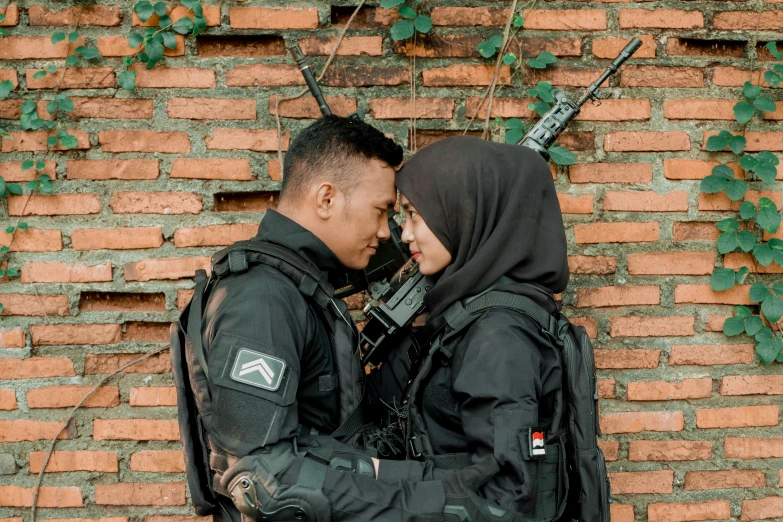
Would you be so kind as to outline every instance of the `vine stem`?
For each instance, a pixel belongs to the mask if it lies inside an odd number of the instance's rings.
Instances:
[[[494,97],[494,91],[498,80],[504,54],[509,41],[509,36],[513,19],[515,15],[518,0],[512,0],[512,3],[509,16],[506,23],[503,34],[503,41],[498,51],[493,77],[488,90],[489,94],[488,98],[483,131],[482,138],[486,138],[488,133],[491,110]]]
[[[308,92],[307,87],[297,94],[289,97],[278,97],[275,101],[275,114],[277,130],[277,153],[281,177],[282,178],[284,174],[283,169],[282,140],[282,135],[281,122],[279,112],[279,106],[282,101],[288,101],[296,99]],[[351,25],[355,17],[366,2],[366,0],[362,0],[355,9],[343,27],[336,43],[316,80],[317,81],[321,80],[330,66],[342,42],[347,31]]]

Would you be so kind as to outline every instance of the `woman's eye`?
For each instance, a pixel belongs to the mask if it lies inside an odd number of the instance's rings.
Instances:
[[[415,216],[417,215],[417,213],[412,211],[411,212],[410,210],[409,215],[411,219]]]

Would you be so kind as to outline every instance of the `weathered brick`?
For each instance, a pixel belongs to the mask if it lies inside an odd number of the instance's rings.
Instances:
[[[575,195],[558,193],[557,196],[560,207],[563,214],[592,214],[594,206],[594,195]]]
[[[559,9],[555,10],[530,10],[524,13],[525,29],[536,30],[579,31],[601,31],[607,29],[607,14],[605,10],[601,9]]]
[[[111,159],[109,160],[71,160],[67,162],[67,180],[74,180],[81,179],[98,181],[109,180],[153,180],[159,177],[159,161],[152,159],[129,159],[125,160]]]
[[[187,304],[189,303],[192,298],[194,291],[186,289],[182,289],[177,291],[177,309],[180,310],[184,309]]]
[[[611,274],[616,272],[616,258],[611,256],[569,256],[568,259],[569,270],[571,274]]]
[[[31,216],[78,215],[97,214],[101,212],[100,197],[96,194],[57,194],[53,195],[29,194],[22,196],[16,196],[8,199],[8,211],[10,216]]]
[[[221,129],[220,128],[212,130],[212,136],[204,138],[207,149],[226,150],[247,150],[259,152],[268,152],[277,151],[278,143],[278,136],[276,130],[268,129]],[[287,130],[281,140],[281,151],[287,151],[290,140],[290,134]]]
[[[201,120],[253,120],[257,119],[256,110],[256,101],[252,99],[242,98],[225,99],[213,98],[172,98],[168,100],[167,113],[169,118]]]
[[[149,450],[136,452],[131,455],[130,466],[131,471],[163,473],[183,473],[185,470],[185,466],[182,452],[178,450]]]
[[[599,398],[608,399],[616,397],[616,379],[598,379],[598,390]]]
[[[321,113],[316,100],[312,97],[302,97],[291,100],[282,100],[279,104],[280,117],[291,118],[316,119],[321,118]],[[356,98],[342,97],[332,97],[326,96],[325,100],[333,114],[345,117],[349,115],[357,110],[357,103]],[[269,97],[268,111],[271,116],[276,114],[277,99],[282,97],[273,95]],[[276,143],[277,135],[275,130],[270,130],[265,132],[274,133],[274,139]]]
[[[747,141],[746,148],[746,152],[771,151],[783,151],[783,132],[746,132],[744,135]],[[716,134],[716,132],[705,132],[703,136],[703,142],[702,149],[706,151],[706,143],[709,137]]]
[[[141,312],[145,311],[156,312],[166,312],[165,294],[163,292],[157,293],[145,292],[141,293],[109,292],[98,292],[84,291],[80,293],[79,306],[79,310],[83,312],[88,311],[94,311]]]
[[[684,56],[699,57],[722,58],[743,58],[745,51],[745,42],[741,41],[719,40],[687,38],[676,38],[670,37],[666,39],[666,54],[669,56]]]
[[[257,7],[232,7],[229,11],[229,21],[232,29],[314,29],[319,26],[318,8],[308,7],[275,8]]]
[[[629,442],[628,453],[628,461],[679,461],[712,460],[712,455],[713,443],[710,441],[692,441],[682,440],[666,441],[637,440]]]
[[[83,150],[90,149],[89,137],[87,133],[81,130],[75,129],[63,129],[77,139],[77,145],[72,149],[67,149],[58,143],[58,145],[50,147],[47,143],[48,137],[56,135],[56,131],[26,131],[10,132],[11,139],[3,139],[1,152],[31,152],[46,151]]]
[[[422,85],[426,87],[471,86],[489,86],[494,75],[494,66],[490,65],[466,65],[456,64],[440,68],[434,68],[422,71]],[[497,85],[507,85],[510,81],[510,69],[506,66],[501,66],[497,81]]]
[[[682,431],[684,428],[684,420],[682,411],[645,411],[643,412],[635,412],[615,413],[605,414],[600,421],[601,429],[604,434],[625,433],[638,433],[644,431],[654,431],[658,432],[671,431]]]
[[[701,471],[688,471],[685,475],[684,490],[706,490],[721,489],[754,488],[766,486],[766,478],[764,472],[760,470],[731,469],[733,470]]]
[[[14,390],[0,389],[0,410],[4,411],[8,411],[17,409],[17,405],[16,394]]]
[[[185,154],[190,152],[190,142],[188,134],[183,132],[161,132],[149,130],[135,130],[131,131],[121,130],[99,131],[99,142],[104,152],[153,152]]]
[[[675,242],[688,241],[716,241],[720,233],[715,226],[715,222],[675,222],[673,225],[673,238]]]
[[[53,452],[47,465],[45,472],[57,472],[90,471],[115,473],[119,472],[119,466],[117,453],[108,451],[57,451]],[[29,458],[30,460],[30,473],[40,473],[47,452],[42,451],[30,452]]]
[[[613,494],[671,494],[673,491],[674,471],[670,470],[663,470],[659,471],[622,472],[614,473],[609,473],[612,491]]]
[[[733,253],[724,255],[724,268],[733,268],[735,270],[744,266],[748,267],[751,273],[772,274],[783,274],[783,268],[775,263],[772,263],[766,267],[754,262],[752,254],[736,253]]]
[[[646,183],[652,181],[652,165],[645,163],[593,163],[591,164],[582,164],[569,166],[569,178],[572,183]]]
[[[64,487],[42,486],[40,488],[36,503],[37,507],[50,508],[58,508],[81,507],[84,505],[82,491],[80,487]],[[20,486],[9,485],[5,486],[0,486],[0,507],[24,507],[28,508],[32,506],[33,491],[33,487],[25,488]]]
[[[652,191],[636,191],[630,192],[608,191],[604,197],[604,211],[611,211],[638,212],[687,212],[688,208],[688,193],[684,191],[675,191],[664,194],[660,194]]]
[[[602,71],[600,69],[568,67],[569,66],[559,66],[559,67],[535,70],[529,73],[530,83],[533,84],[539,81],[548,81],[554,85],[562,87],[585,87],[593,83]],[[608,80],[601,84],[601,87],[608,87]]]
[[[711,428],[736,428],[762,426],[778,426],[779,407],[775,405],[760,405],[758,406],[750,406],[713,409],[702,409],[696,411],[696,424],[698,428],[708,429]]]
[[[202,12],[206,22],[206,27],[211,27],[220,26],[220,5],[202,5]],[[184,17],[189,17],[192,21],[194,18],[194,13],[189,9],[182,5],[173,7],[169,4],[166,8],[166,14],[175,22]],[[157,14],[153,14],[146,22],[142,22],[134,11],[132,18],[132,26],[151,27],[158,28],[160,19]]]
[[[304,85],[304,80],[302,75],[297,66],[283,64],[251,64],[247,65],[239,65],[226,72],[226,85],[230,87],[252,87],[291,86]]]
[[[714,266],[714,252],[667,252],[665,253],[650,253],[632,254],[628,256],[628,274],[633,275],[707,275],[712,273]]]
[[[141,407],[148,406],[176,406],[176,392],[175,387],[132,387],[130,391],[129,402],[130,406],[137,406]]]
[[[604,100],[596,104],[585,104],[576,120],[581,121],[638,121],[649,120],[651,116],[651,105],[649,99],[629,99]]]
[[[197,158],[176,158],[172,164],[170,178],[205,179],[248,181],[254,179],[251,174],[250,161],[246,158],[215,158],[211,159]]]
[[[108,57],[116,57],[133,56],[142,51],[142,46],[131,47],[130,43],[127,37],[120,35],[111,35],[97,38],[96,46],[101,56]],[[185,43],[184,36],[180,35],[175,35],[175,47],[171,49],[164,47],[164,56],[168,56],[172,57],[185,55]]]
[[[455,103],[453,99],[439,98],[416,98],[415,103],[409,98],[376,98],[369,101],[370,115],[376,119],[406,119],[414,117],[418,119],[451,119],[453,115]]]
[[[612,37],[592,39],[592,52],[595,57],[610,59],[614,60],[630,41],[632,38]],[[639,35],[638,37],[642,40],[642,44],[633,55],[633,59],[648,58],[655,58],[656,52],[656,43],[653,35]]]
[[[783,375],[740,375],[726,376],[722,378],[720,393],[725,396],[754,395],[783,395]],[[743,346],[754,346],[752,345],[740,345]]]
[[[747,30],[758,31],[778,31],[783,30],[783,14],[778,10],[765,11],[762,16],[759,13],[751,11],[728,11],[715,13],[713,20],[713,25],[715,29],[719,29],[735,31]]]
[[[692,99],[671,99],[664,101],[664,117],[668,119],[721,120],[734,120],[734,115],[733,108],[737,100],[714,100]]]
[[[210,257],[182,257],[180,258],[168,258],[148,259],[136,262],[129,263],[124,266],[124,276],[126,281],[140,281],[163,280],[189,278],[195,276],[195,271],[199,269],[209,270],[211,265]]]
[[[203,517],[196,516],[174,515],[148,515],[144,517],[144,522],[212,522],[211,515]]]
[[[619,23],[621,29],[640,28],[673,29],[691,29],[704,27],[704,18],[702,13],[697,10],[688,11],[671,9],[655,9],[651,10],[643,9],[621,9],[619,13]]]
[[[721,163],[720,162],[712,161],[681,159],[664,159],[664,175],[667,179],[678,180],[702,179],[712,174],[713,168]],[[743,171],[737,162],[731,162],[727,164],[735,173],[735,177],[744,177]]]
[[[430,14],[434,25],[439,26],[481,26],[498,27],[504,25],[509,15],[508,9],[497,7],[439,7],[433,7]]]
[[[613,337],[657,337],[680,336],[691,336],[694,332],[694,317],[678,316],[661,317],[653,316],[637,317],[630,316],[626,317],[614,317],[610,318],[610,335]]]
[[[738,285],[726,291],[717,292],[712,290],[710,284],[699,285],[683,284],[675,285],[675,304],[682,304],[692,303],[699,304],[727,304],[748,305],[752,304],[749,298],[749,291],[750,285]]]
[[[686,522],[708,520],[722,520],[731,518],[731,512],[730,505],[728,500],[713,500],[711,501],[697,502],[661,503],[663,502],[652,503],[648,505],[648,522]]]
[[[22,420],[0,420],[0,442],[15,442],[45,440],[50,440],[59,433],[58,439],[76,438],[77,432],[74,422],[70,422],[67,428],[60,433],[63,423],[62,421],[46,422],[42,421]]]
[[[140,441],[159,440],[179,441],[179,429],[176,420],[127,419],[110,420],[106,419],[94,419],[93,424],[93,439],[98,440],[135,440]]]
[[[734,458],[746,460],[754,459],[783,458],[783,438],[739,438],[727,437],[724,441],[724,456],[727,458]]]
[[[740,520],[744,522],[754,520],[778,518],[783,518],[783,497],[777,496],[773,496],[755,500],[743,500],[742,503]]]
[[[646,152],[669,151],[686,151],[690,150],[690,138],[686,132],[682,131],[670,131],[662,132],[650,131],[646,132],[632,131],[619,131],[617,132],[607,133],[604,138],[604,149],[608,152]]]
[[[84,373],[87,375],[112,373],[129,363],[141,358],[144,354],[135,353],[137,354],[88,354],[85,358],[85,366]],[[168,354],[164,353],[149,357],[144,360],[133,364],[122,370],[122,373],[130,373],[153,374],[169,373],[171,371],[170,362]]]
[[[707,366],[741,364],[750,364],[754,361],[755,355],[755,349],[753,344],[733,344],[731,345],[676,345],[672,346],[668,361],[668,365],[690,365]],[[726,377],[724,377],[721,392],[723,395],[723,387]]]
[[[162,342],[170,339],[170,323],[166,322],[142,322],[129,322],[125,323],[125,330],[122,336],[122,341]]]
[[[72,407],[79,403],[92,388],[91,386],[61,385],[59,386],[50,386],[28,390],[27,395],[27,403],[30,408],[59,408]],[[82,407],[95,407],[108,408],[120,405],[118,386],[102,386],[97,389],[83,402]]]
[[[32,342],[34,346],[49,345],[91,345],[112,344],[120,341],[121,331],[121,326],[117,324],[39,324],[30,326]]]
[[[479,34],[449,34],[434,36],[417,35],[415,42],[410,39],[393,42],[393,49],[395,53],[411,56],[431,58],[449,58],[468,57],[477,58],[481,56],[475,48],[483,39]],[[543,38],[538,38],[540,51],[549,50],[555,54],[558,44],[553,41],[551,45],[545,46]],[[559,47],[565,48],[567,44],[563,41]],[[576,56],[581,55],[581,48],[578,48]],[[529,50],[530,44],[523,47]],[[573,41],[573,39],[558,39]]]
[[[347,36],[342,39],[339,47],[336,52],[336,56],[359,56],[363,55],[374,56],[381,56],[383,53],[383,37],[379,36]],[[311,37],[299,39],[298,42],[303,52],[306,56],[327,56],[331,54],[339,38],[335,36],[333,37]]]
[[[680,382],[656,381],[628,382],[627,387],[627,396],[629,401],[658,401],[709,398],[712,393],[712,380],[708,378],[702,379],[684,379]]]
[[[202,199],[200,195],[189,193],[141,192],[114,192],[112,196],[109,205],[116,214],[199,214],[203,208]]]
[[[198,89],[213,89],[216,85],[216,74],[214,70],[206,68],[164,67],[159,66],[149,70],[142,66],[136,66],[132,69],[136,71],[136,88],[175,88]]]
[[[112,268],[110,260],[103,264],[91,266],[80,264],[70,264],[55,262],[33,262],[27,263],[22,267],[20,279],[22,283],[73,283],[96,282],[112,282]]]
[[[6,18],[0,23],[0,27],[9,27],[18,25],[19,21],[19,9],[18,5],[7,5],[2,9],[0,11]]]
[[[731,201],[728,197],[725,192],[713,194],[699,193],[698,208],[699,211],[738,211],[740,206],[741,201]],[[748,190],[745,195],[745,200],[753,203],[757,205],[760,198],[765,197],[772,200],[780,209],[781,205],[781,191],[760,191]]]
[[[724,66],[718,66],[713,69],[712,84],[715,86],[740,87],[746,82],[750,82],[754,85],[760,85],[766,87],[770,87],[763,79],[763,69],[761,68],[755,71],[744,69],[738,67]]]
[[[84,89],[113,88],[117,87],[115,72],[111,67],[98,67],[94,68],[83,67],[79,68],[70,68],[59,71],[55,75],[49,74],[40,78],[35,78],[35,74],[46,69],[27,68],[25,73],[28,89],[51,89],[58,87],[61,89]]]
[[[0,359],[0,379],[6,380],[23,379],[30,379],[51,377],[72,376],[76,376],[71,359],[65,358],[29,357],[31,358],[21,359],[4,358]]]
[[[684,88],[695,88],[704,87],[704,69],[693,67],[652,66],[632,65],[625,65],[620,72],[620,86],[625,87],[661,87]]]
[[[29,6],[28,13],[30,26],[96,26],[111,27],[120,25],[120,6],[80,5],[57,11],[53,11],[44,6]]]
[[[598,445],[604,455],[607,462],[616,461],[618,460],[619,448],[619,442],[615,441],[598,441]]]
[[[618,504],[614,501],[610,506],[610,518],[611,522],[634,522],[634,506],[627,504]]]
[[[53,44],[49,36],[6,36],[0,40],[0,60],[60,59],[64,59],[68,56],[69,50],[74,48],[79,45],[84,45],[84,36],[72,44],[66,40]]]
[[[180,248],[189,247],[212,246],[225,246],[230,245],[237,241],[250,239],[256,235],[258,230],[258,224],[230,224],[228,225],[218,225],[190,228],[180,228],[174,232],[174,242],[175,246]]]
[[[26,343],[26,336],[24,331],[20,328],[16,328],[12,329],[0,330],[0,348],[24,348]]]
[[[171,506],[186,505],[186,493],[185,482],[167,482],[165,483],[131,483],[95,484],[95,504],[102,505],[129,506]]]
[[[3,311],[0,315],[7,316],[70,316],[68,295],[20,294],[2,294]]]
[[[646,242],[653,242],[659,240],[659,225],[657,222],[643,223],[634,223],[625,222],[621,223],[596,223],[585,225],[574,225],[574,234],[576,242],[582,244],[607,243]]]
[[[35,169],[31,168],[26,170],[21,169],[23,162],[19,161],[8,161],[0,163],[0,176],[7,182],[13,182],[28,181],[36,179],[39,173]],[[40,172],[46,174],[52,178],[56,177],[55,173],[56,163],[53,161],[45,161],[45,165],[44,170]]]
[[[140,249],[159,248],[163,243],[162,226],[152,227],[115,228],[93,229],[77,229],[72,231],[71,236],[72,248],[77,251],[86,250],[98,250],[102,249],[117,250]]]
[[[598,330],[597,323],[595,319],[591,317],[569,317],[570,320],[574,325],[583,327],[587,333],[588,337],[592,339],[596,339],[598,335]]]
[[[577,289],[577,308],[585,308],[646,305],[655,305],[660,304],[660,288],[657,286],[613,286],[598,288],[589,288]]]

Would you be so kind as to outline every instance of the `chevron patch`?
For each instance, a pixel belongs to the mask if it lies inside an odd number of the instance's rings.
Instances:
[[[237,353],[230,376],[233,380],[271,391],[275,391],[279,388],[286,365],[284,361],[266,354],[242,348]]]

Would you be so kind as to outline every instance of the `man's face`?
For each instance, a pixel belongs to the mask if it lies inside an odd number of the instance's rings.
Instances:
[[[346,168],[359,169],[354,178],[360,180],[349,192],[349,197],[336,198],[335,219],[331,220],[329,237],[327,244],[343,265],[351,269],[365,269],[372,255],[376,252],[379,242],[390,238],[387,214],[393,208],[396,198],[395,169],[381,160],[360,158],[346,163]]]

